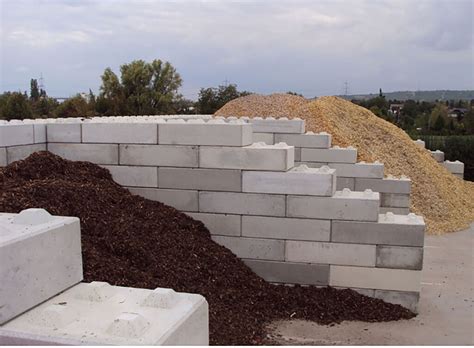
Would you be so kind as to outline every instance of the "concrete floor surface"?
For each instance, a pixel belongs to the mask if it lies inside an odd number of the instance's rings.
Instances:
[[[283,321],[272,323],[269,327],[269,333],[272,339],[276,344],[295,345],[474,345],[474,222],[468,230],[439,236],[425,236],[424,264],[422,276],[422,286],[418,317],[413,319],[394,322],[375,323],[357,322],[346,322],[331,327],[327,326],[321,326],[315,323],[301,320]]]

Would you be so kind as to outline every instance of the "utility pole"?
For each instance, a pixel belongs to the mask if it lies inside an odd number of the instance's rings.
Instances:
[[[344,96],[346,96],[347,97],[349,93],[349,85],[347,81],[345,81],[344,84]]]
[[[43,90],[45,90],[44,81],[43,75],[42,72],[39,79],[39,83],[38,87],[40,91]]]

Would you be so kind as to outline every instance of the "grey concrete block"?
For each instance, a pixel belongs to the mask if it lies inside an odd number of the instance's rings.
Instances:
[[[409,208],[391,207],[385,207],[381,206],[379,209],[380,214],[384,214],[390,212],[397,215],[407,215],[410,213],[410,209]]]
[[[379,194],[373,192],[369,193],[363,192],[352,192],[336,191],[335,195],[331,197],[301,196],[296,196],[288,195],[287,200],[287,217],[297,217],[321,219],[334,219],[345,220],[368,221],[377,221],[379,212]]]
[[[5,147],[1,147],[3,148],[0,148],[0,167],[8,166],[7,165],[7,151]]]
[[[46,124],[35,124],[33,125],[34,135],[34,143],[45,143],[47,142],[46,133]]]
[[[196,220],[202,221],[206,227],[207,227],[211,234],[216,235],[237,236],[241,235],[241,215],[221,214],[199,213],[185,213]]]
[[[212,239],[217,243],[229,249],[239,258],[256,259],[268,260],[283,261],[284,259],[284,241],[280,240],[263,239],[222,236],[212,236]]]
[[[242,179],[240,170],[209,169],[187,168],[182,168],[162,167],[158,169],[158,176],[159,180],[158,187],[163,188],[188,189],[217,191],[229,191],[240,192],[242,189]]]
[[[53,123],[51,124],[47,124],[46,128],[47,140],[48,143],[55,143],[53,142],[62,143],[81,143],[81,123]]]
[[[294,154],[295,166],[299,166],[295,163],[301,161],[301,148],[296,148],[295,146]]]
[[[276,119],[272,117],[268,117],[264,119],[257,117],[247,120],[252,126],[254,132],[269,133],[280,133],[297,134],[301,134],[305,132],[305,121],[297,118],[289,120],[284,118]]]
[[[0,127],[0,147],[23,145],[34,144],[34,130],[33,125],[29,124],[2,124]]]
[[[87,161],[98,164],[118,164],[118,145],[110,144],[77,144],[55,143],[48,143],[47,147],[48,151],[66,159],[76,161]]]
[[[351,288],[334,286],[334,288],[339,289],[349,289],[354,291],[362,295],[370,297],[374,297],[375,293],[375,290],[373,289],[354,288]]]
[[[268,282],[275,283],[313,285],[319,285],[321,286],[328,285],[329,281],[329,265],[311,264],[285,262],[257,260],[243,259],[244,263],[254,271],[259,276]]]
[[[440,163],[444,162],[445,156],[444,152],[440,151],[441,150],[437,150],[435,151],[430,151],[431,154],[434,159],[439,163]]]
[[[382,300],[386,302],[394,304],[398,304],[416,313],[418,312],[418,304],[420,296],[419,292],[395,291],[379,290],[375,290],[374,297]]]
[[[9,147],[6,148],[7,153],[8,163],[9,164],[16,161],[25,159],[26,158],[33,153],[40,151],[45,151],[46,149],[46,144],[34,144],[32,145],[21,145]]]
[[[326,133],[322,133],[316,134],[308,132],[305,134],[275,134],[275,143],[284,142],[289,145],[294,146],[300,148],[322,148],[327,149],[331,147],[331,135]]]
[[[82,123],[82,142],[87,143],[104,143],[137,144],[158,144],[158,125],[151,123]]]
[[[447,160],[442,163],[442,164],[444,167],[452,173],[455,174],[463,174],[464,172],[464,163],[457,160],[455,161],[451,161]]]
[[[365,191],[363,190],[355,190],[355,178],[353,178],[341,177],[337,176],[336,185],[336,189],[338,190],[342,190],[345,188],[347,188],[353,191]]]
[[[357,150],[349,148],[340,148],[334,147],[329,149],[307,148],[302,148],[301,159],[304,163],[305,161],[312,162],[317,162],[340,163],[355,163],[357,159]],[[352,175],[343,175],[349,177]]]
[[[367,163],[359,162],[354,164],[348,163],[328,163],[328,167],[336,169],[336,175],[343,177],[366,178],[378,178],[382,179],[384,175],[384,165],[380,163]]]
[[[267,144],[273,144],[275,143],[274,138],[274,134],[272,133],[255,133],[254,131],[253,136],[253,142],[263,142]]]
[[[263,194],[241,193],[219,192],[211,192],[201,191],[199,194],[199,206],[200,212],[219,213],[241,214],[248,215],[281,216],[285,216],[285,195],[279,195]]]
[[[407,215],[394,215],[392,220],[387,220],[384,215],[380,215],[378,222],[362,222],[332,221],[332,228],[331,241],[347,243],[370,244],[396,245],[402,246],[423,246],[424,240],[425,225],[422,219],[412,219]]]
[[[295,218],[281,218],[273,217],[251,216],[244,216],[242,218],[242,236],[250,237],[297,240],[318,241],[330,241],[330,236],[331,224],[330,220],[301,219]]]
[[[198,167],[198,147],[196,146],[155,145],[120,145],[120,164],[129,165],[169,166],[172,167]]]
[[[414,139],[414,143],[422,148],[425,148],[425,142],[423,140],[419,139],[415,140]]]
[[[385,178],[381,179],[361,178],[355,178],[355,191],[363,191],[366,189],[371,189],[376,192],[384,193],[388,193],[409,194],[411,191],[411,180],[407,179],[403,179]]]
[[[385,193],[381,193],[381,206],[388,207],[409,208],[410,206],[410,195],[408,194],[401,194]]]
[[[417,270],[421,270],[423,265],[423,247],[405,247],[395,246],[377,245],[377,252],[376,267],[387,268],[406,269]]]
[[[110,171],[115,182],[123,186],[142,187],[158,187],[158,168],[156,167],[125,166],[102,166]]]
[[[127,187],[128,190],[133,194],[139,195],[147,199],[160,202],[173,207],[181,211],[188,212],[198,212],[198,191],[186,190],[173,190],[161,189],[145,188]]]
[[[291,241],[286,241],[285,256],[285,261],[295,262],[329,264],[342,265],[359,266],[374,267],[376,262],[376,246],[374,245],[335,243],[320,242],[298,241]]]

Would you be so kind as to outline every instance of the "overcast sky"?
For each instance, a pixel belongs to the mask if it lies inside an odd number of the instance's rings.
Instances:
[[[239,89],[263,93],[295,91],[309,97],[325,95],[342,94],[347,80],[350,93],[377,92],[380,86],[384,91],[439,89],[473,89],[473,0],[423,1],[418,0],[316,1],[116,1],[38,1],[0,0],[1,73],[0,90],[28,90],[30,78],[38,78],[42,72],[48,95],[64,97],[90,89],[97,93],[100,86],[100,76],[107,66],[117,72],[121,64],[137,59],[152,60],[156,58],[171,61],[183,78],[182,95],[195,100],[200,87],[216,86],[227,81],[238,84]]]

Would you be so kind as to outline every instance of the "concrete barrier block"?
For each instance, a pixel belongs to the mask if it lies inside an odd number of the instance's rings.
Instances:
[[[381,206],[379,210],[380,214],[392,213],[398,215],[407,215],[410,213],[410,209],[408,208],[390,207],[385,207]]]
[[[107,165],[103,167],[109,170],[113,177],[114,181],[123,186],[142,187],[158,187],[158,168],[156,167],[125,166],[109,166]]]
[[[8,166],[7,165],[7,150],[4,146],[3,148],[0,148],[0,167]]]
[[[264,193],[287,194],[295,194],[321,196],[332,196],[336,190],[336,179],[335,170],[327,167],[317,168],[310,168],[304,165],[296,167],[286,172],[242,171],[242,192]]]
[[[243,123],[217,123],[217,120],[208,121],[207,123],[202,120],[189,120],[191,121],[180,123],[173,123],[169,121],[166,123],[161,123],[158,128],[160,144],[183,145],[210,145],[233,146],[244,146],[252,144],[252,125]]]
[[[18,214],[12,214],[0,213],[0,325],[81,281],[83,277],[82,270],[81,241],[79,219],[72,217],[60,217],[52,216],[43,209],[27,209]]]
[[[431,151],[430,149],[431,156],[439,163],[440,163],[444,162],[445,156],[444,152],[440,151],[441,150]]]
[[[394,304],[398,304],[410,310],[415,313],[419,312],[418,311],[418,304],[420,296],[419,292],[395,291],[380,290],[376,290],[373,297],[378,298],[386,302]]]
[[[52,123],[46,125],[47,142],[51,143],[81,143],[81,123]]]
[[[76,161],[86,161],[98,164],[118,164],[119,150],[118,145],[112,144],[77,144],[55,143],[48,143],[47,147],[48,151],[66,159]]]
[[[333,197],[296,196],[289,195],[287,199],[287,217],[297,217],[321,219],[334,219],[345,220],[368,221],[377,221],[379,212],[379,194],[372,192],[353,192],[344,190],[342,191],[337,191]]]
[[[242,236],[247,237],[265,238],[297,240],[318,241],[330,241],[330,236],[331,224],[330,220],[301,219],[295,218],[284,218],[257,216],[244,216],[242,218]]]
[[[294,152],[295,166],[299,166],[301,164],[296,164],[297,160],[299,163],[301,160],[301,148],[295,148]]]
[[[0,343],[18,345],[25,344],[60,345],[207,345],[209,341],[208,320],[208,304],[202,295],[175,292],[171,289],[159,288],[153,290],[112,286],[105,283],[92,282],[79,284],[56,296],[21,316],[0,327]],[[108,286],[109,297],[100,301],[95,301],[88,298],[95,295],[97,286],[103,287]]]
[[[215,242],[227,248],[234,253],[237,257],[247,259],[258,259],[267,260],[284,261],[284,254],[285,242],[281,240],[234,237],[224,236],[214,236],[211,237]]]
[[[45,151],[46,149],[46,144],[35,144],[31,145],[23,145],[13,146],[6,148],[7,153],[8,163],[9,164],[16,161],[24,159],[33,153],[40,151]]]
[[[331,241],[336,242],[366,244],[377,244],[406,246],[424,246],[424,240],[425,224],[422,217],[413,214],[407,215],[395,215],[391,213],[379,215],[378,222],[362,222],[332,221],[332,228]]]
[[[250,146],[242,147],[207,147],[201,146],[199,150],[199,155],[200,167],[205,168],[234,169],[286,171],[294,166],[294,148],[285,144],[267,145],[260,143],[255,143]]]
[[[328,285],[329,279],[329,265],[296,263],[273,261],[257,260],[243,259],[244,263],[254,271],[259,276],[268,282],[275,283],[292,284],[315,285],[321,286]]]
[[[382,290],[407,291],[414,292],[419,292],[421,287],[421,271],[406,270],[379,268],[348,266],[330,265],[330,278],[329,282],[330,286],[352,287]]]
[[[410,194],[411,190],[411,180],[407,178],[396,179],[392,177],[388,178],[379,179],[361,178],[355,178],[355,191],[363,191],[366,189],[370,189],[376,192],[387,193]]]
[[[202,221],[212,235],[216,235],[237,236],[241,235],[241,215],[223,214],[197,213],[185,213],[190,216],[196,220]]]
[[[133,194],[138,195],[150,200],[157,201],[175,208],[181,211],[188,212],[198,212],[198,191],[188,190],[181,190],[159,189],[148,188],[126,187]]]
[[[229,191],[240,192],[242,189],[242,179],[240,170],[209,169],[161,167],[158,169],[159,187],[162,188],[187,189],[221,191]]]
[[[408,194],[383,193],[382,193],[381,194],[381,206],[388,207],[410,208],[410,195]]]
[[[327,149],[331,147],[331,135],[327,133],[322,132],[318,134],[311,132],[307,132],[304,134],[275,134],[275,142],[284,142],[289,145],[294,146],[300,148],[320,148]]]
[[[253,143],[260,142],[262,142],[266,144],[274,144],[275,142],[273,133],[255,133],[254,131],[253,136]]]
[[[423,140],[419,139],[415,140],[414,139],[414,143],[418,146],[422,148],[425,148],[425,142]]]
[[[336,175],[343,177],[366,178],[377,178],[382,179],[384,175],[384,165],[380,163],[369,163],[359,162],[354,164],[346,163],[329,163],[329,167],[336,169]]]
[[[301,241],[296,241],[286,240],[285,260],[292,262],[314,263],[325,264],[361,266],[374,267],[376,263],[376,245],[351,244]]]
[[[28,145],[34,143],[34,130],[33,125],[29,124],[2,124],[0,127],[0,147],[12,146],[21,145]]]
[[[120,164],[129,165],[169,166],[172,167],[198,167],[198,146],[185,146],[163,145],[120,145]]]
[[[301,134],[305,132],[305,121],[300,119],[295,118],[290,120],[283,118],[276,119],[272,117],[262,118],[257,117],[247,120],[252,126],[254,132],[265,133],[280,133],[297,134]]]
[[[377,245],[377,254],[376,267],[387,268],[406,269],[417,270],[421,270],[423,265],[423,247],[405,247],[395,246]]]
[[[346,188],[350,189],[352,191],[365,191],[363,190],[355,190],[355,178],[353,178],[341,177],[337,176],[336,185],[336,190],[340,191]],[[374,191],[378,192],[379,191],[373,190]]]
[[[158,125],[153,123],[130,123],[86,123],[82,124],[82,143],[104,143],[137,144],[158,144]]]
[[[201,191],[199,194],[199,206],[200,212],[237,214],[250,215],[279,216],[285,216],[285,195],[279,195],[244,193],[216,192],[211,192]]]
[[[464,163],[457,160],[455,161],[451,161],[447,160],[443,162],[442,165],[452,173],[459,174],[463,174],[464,172]]]
[[[328,149],[316,148],[302,148],[301,157],[301,161],[314,162],[341,163],[355,163],[357,159],[357,150],[353,148],[345,148],[333,147]],[[352,175],[344,175],[343,176],[349,177]]]
[[[40,143],[45,143],[47,142],[46,133],[46,124],[33,124],[34,136],[34,142],[35,144]]]

